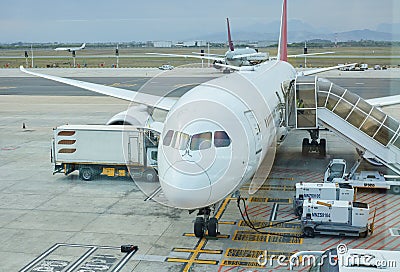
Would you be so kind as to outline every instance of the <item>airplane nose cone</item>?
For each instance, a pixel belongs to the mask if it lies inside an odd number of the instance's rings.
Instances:
[[[169,167],[165,173],[160,179],[162,189],[166,197],[174,207],[185,209],[193,209],[207,206],[211,193],[211,183],[206,171],[200,167],[197,163],[185,161],[178,161]]]

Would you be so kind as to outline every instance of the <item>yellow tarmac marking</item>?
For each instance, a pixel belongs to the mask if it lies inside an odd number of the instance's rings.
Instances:
[[[199,253],[212,254],[222,254],[223,250],[211,250],[205,249],[202,249],[198,250]],[[174,248],[173,251],[178,252],[189,252],[189,253],[197,251],[194,249],[180,248]]]
[[[197,258],[200,253],[199,251],[204,247],[207,241],[207,239],[206,238],[202,238],[199,242],[195,248],[193,253],[191,255],[189,260],[185,260],[186,264],[183,270],[185,272],[189,271],[189,270],[193,264],[193,263],[197,263]],[[213,264],[217,264],[219,262],[215,261],[211,261],[215,263],[211,263]],[[182,258],[181,260],[183,260]],[[200,261],[202,261],[201,259]]]
[[[218,234],[216,238],[225,239],[229,238],[231,236],[227,235]],[[193,233],[184,233],[183,236],[188,237],[195,237],[195,234]],[[208,238],[207,235],[206,238]]]
[[[301,223],[299,222],[288,222],[260,221],[252,221],[253,225],[258,228],[261,227],[270,228],[289,229],[300,229],[301,227]],[[238,225],[241,227],[248,227],[248,225],[242,220],[240,220]]]
[[[242,267],[257,268],[261,268],[266,266],[262,266],[255,261],[251,261],[235,260],[223,260],[221,263],[222,266],[235,266]]]
[[[232,199],[235,199],[233,198],[226,198],[223,202],[218,211],[216,215],[214,216],[219,220],[226,208],[229,203]]]
[[[236,225],[236,222],[234,221],[219,221],[219,224],[224,225]]]
[[[233,236],[232,240],[237,241],[256,242],[271,243],[275,243],[298,244],[302,244],[304,239],[300,237],[301,233],[293,232],[279,232],[279,235],[269,234],[265,234],[249,231],[243,231],[237,230]]]
[[[219,261],[211,260],[207,260],[197,259],[200,254],[222,254],[224,250],[212,250],[204,249],[209,237],[205,236],[206,237],[201,238],[197,244],[194,249],[178,248],[174,248],[173,251],[178,252],[187,252],[191,254],[189,259],[175,258],[167,258],[166,261],[169,262],[175,262],[186,263],[182,271],[186,272],[190,271],[190,269],[194,263],[199,264],[217,265]],[[231,200],[236,198],[226,198],[221,205],[219,209],[215,215],[215,217],[219,220],[225,210],[227,206]],[[184,233],[183,235],[187,237],[195,237],[194,233]],[[229,235],[222,235],[218,234],[216,238],[229,238]],[[236,222],[225,222],[228,223],[232,223],[236,224]]]
[[[230,258],[243,258],[258,259],[260,255],[265,255],[267,252],[267,257],[274,255],[278,256],[279,255],[283,255],[289,257],[291,256],[295,253],[293,252],[274,251],[268,250],[259,250],[243,248],[228,248],[225,253],[225,257]]]
[[[258,197],[251,197],[247,200],[250,202],[254,202],[261,203],[261,202],[268,203],[274,203],[287,204],[291,204],[292,202],[292,200],[290,199],[276,198]]]

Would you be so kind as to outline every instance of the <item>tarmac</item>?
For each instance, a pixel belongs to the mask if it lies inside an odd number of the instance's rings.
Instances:
[[[297,250],[324,250],[345,242],[349,247],[373,249],[400,250],[400,236],[392,236],[400,226],[400,196],[378,191],[360,191],[357,200],[368,202],[372,209],[377,209],[376,229],[373,235],[365,239],[330,236],[318,236],[312,239],[297,237],[299,230],[298,221],[294,221],[264,229],[270,234],[261,234],[253,231],[244,224],[234,198],[227,198],[216,215],[220,218],[220,236],[216,239],[198,239],[193,236],[193,222],[195,214],[163,206],[153,201],[145,201],[146,197],[130,179],[116,178],[103,178],[88,182],[79,180],[76,173],[66,176],[60,174],[52,175],[52,166],[50,162],[50,147],[53,127],[65,124],[103,124],[115,114],[126,109],[130,102],[102,96],[31,95],[27,92],[17,95],[0,95],[0,250],[1,258],[0,271],[210,271],[287,271],[289,267],[276,261],[261,268],[257,263],[257,258],[266,250],[270,253],[288,256]],[[327,157],[321,158],[314,156],[304,159],[301,155],[301,139],[307,135],[302,131],[292,131],[278,149],[274,167],[263,187],[254,195],[248,195],[246,184],[241,191],[242,196],[247,198],[247,211],[252,221],[262,225],[294,218],[291,208],[294,183],[301,181],[321,181],[326,166],[331,158],[345,158],[350,165],[356,158],[355,148],[329,132],[323,131],[320,136],[327,139]],[[120,245],[130,244],[138,246],[138,250],[131,253],[120,253]],[[399,107],[393,106],[384,109],[400,121]],[[144,77],[133,70],[126,70],[120,77]],[[0,70],[3,79],[19,77],[17,69],[6,76],[5,70]],[[111,78],[103,68],[85,75],[91,78],[103,73]],[[372,72],[356,78],[361,83],[376,75]],[[68,69],[68,76],[78,76],[77,72],[87,69]],[[359,88],[367,90],[367,86],[358,83]],[[298,267],[295,271],[305,271],[305,267]],[[384,93],[392,93],[392,90],[378,90]],[[371,165],[363,164],[363,168],[371,169]],[[381,71],[375,71],[378,78]],[[287,235],[273,235],[280,232]]]

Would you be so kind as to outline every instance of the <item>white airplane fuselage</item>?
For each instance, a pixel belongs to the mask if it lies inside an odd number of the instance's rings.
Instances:
[[[266,60],[269,56],[265,53],[258,53],[255,49],[251,48],[237,48],[232,51],[228,50],[225,54],[225,60],[226,64],[239,67],[242,66],[247,66],[252,65],[253,62],[259,63]],[[234,58],[241,55],[245,56],[240,58]],[[252,56],[247,56],[250,55],[253,54]]]
[[[277,107],[280,102],[278,96],[283,102],[282,83],[295,78],[296,72],[294,68],[286,62],[280,61],[270,61],[255,67],[255,71],[242,71],[221,77],[202,84],[194,88],[181,97],[168,113],[161,136],[158,155],[159,178],[161,186],[166,197],[173,206],[184,209],[193,209],[207,207],[220,201],[237,190],[254,175],[261,162],[267,154],[268,147],[275,143],[276,131],[280,117]],[[221,142],[218,138],[225,133],[229,136],[229,141]],[[167,137],[173,135],[172,140]]]

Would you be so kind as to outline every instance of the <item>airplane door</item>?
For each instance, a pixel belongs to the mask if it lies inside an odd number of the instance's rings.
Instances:
[[[261,144],[261,134],[259,125],[253,112],[254,111],[249,110],[244,113],[249,123],[252,130],[253,135],[255,140],[255,149],[256,155],[260,154],[262,149]]]

